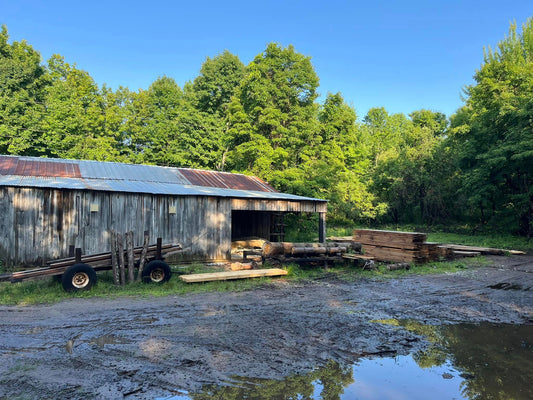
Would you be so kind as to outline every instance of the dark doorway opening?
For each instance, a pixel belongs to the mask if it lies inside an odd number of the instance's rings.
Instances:
[[[255,237],[276,242],[284,240],[285,233],[284,224],[284,213],[280,212],[263,211],[232,210],[232,241],[245,239]]]

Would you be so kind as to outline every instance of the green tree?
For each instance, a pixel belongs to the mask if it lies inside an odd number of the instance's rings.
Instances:
[[[200,70],[200,75],[194,81],[191,88],[196,98],[198,110],[208,113],[220,116],[225,116],[228,105],[237,88],[240,84],[245,74],[245,66],[237,56],[226,50],[222,53],[212,58],[207,57]]]
[[[119,142],[115,134],[105,127],[109,122],[106,117],[106,103],[104,99],[110,100],[112,96],[111,92],[105,88],[105,97],[94,81],[86,71],[77,69],[75,65],[71,65],[65,62],[63,57],[54,54],[48,62],[48,67],[51,83],[46,90],[45,100],[46,112],[43,117],[41,142],[46,149],[45,154],[54,157],[81,159],[106,160],[117,160],[119,153]]]
[[[500,42],[495,50],[489,48],[485,52],[484,63],[474,76],[476,83],[465,88],[467,106],[453,119],[450,140],[457,152],[458,166],[462,172],[462,180],[461,193],[468,198],[470,206],[477,211],[474,215],[483,223],[490,223],[496,226],[505,227],[514,226],[516,231],[524,235],[533,236],[533,37],[533,18],[529,18],[522,28],[522,32],[518,32],[516,24],[511,24],[508,36]]]
[[[41,55],[24,41],[8,44],[9,36],[5,24],[0,31],[0,154],[38,155],[42,153],[42,148],[37,145],[41,132],[40,120],[44,112],[44,90],[48,83],[46,71],[41,64]]]
[[[273,171],[282,171],[299,165],[302,161],[300,149],[316,132],[316,119],[317,107],[315,103],[318,78],[311,63],[310,58],[297,53],[291,45],[285,48],[271,42],[263,53],[259,54],[247,68],[247,72],[228,109],[229,133],[229,148],[233,149],[228,155],[228,161],[232,169],[251,171],[267,179],[271,177]]]
[[[135,162],[170,166],[214,168],[220,157],[221,149],[221,141],[218,135],[220,124],[219,119],[197,110],[188,100],[181,89],[173,79],[168,77],[162,77],[153,82],[148,91],[141,91],[134,96],[133,101],[129,106],[126,143],[129,150],[131,160]]]

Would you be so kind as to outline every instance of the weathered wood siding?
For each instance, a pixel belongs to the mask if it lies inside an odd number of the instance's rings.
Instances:
[[[248,199],[232,199],[231,204],[231,208],[234,210],[263,211],[290,212],[327,212],[327,202],[323,201],[298,201],[276,200]]]
[[[164,242],[178,242],[185,246],[184,258],[189,260],[212,259],[228,259],[231,247],[231,199],[197,196],[169,196],[129,193],[6,187],[0,187],[0,258],[9,265],[28,264],[40,265],[47,260],[67,256],[69,245],[80,247],[84,254],[110,251],[110,231],[115,230],[119,232],[134,231],[135,246],[142,245],[143,231],[148,230],[153,243],[156,237],[162,237]],[[175,207],[176,214],[169,214],[170,207]],[[99,208],[91,213],[91,206]]]

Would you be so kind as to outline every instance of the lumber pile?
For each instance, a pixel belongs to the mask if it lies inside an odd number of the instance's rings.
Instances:
[[[366,256],[372,257],[378,261],[407,262],[421,263],[434,261],[441,259],[457,257],[473,257],[481,254],[488,255],[501,255],[505,254],[518,255],[526,253],[520,251],[460,245],[426,242],[427,236],[425,233],[359,229],[354,231],[353,240],[362,244]]]
[[[365,255],[372,257],[379,261],[408,262],[421,263],[438,258],[440,249],[436,243],[426,243],[427,234],[415,232],[403,232],[359,229],[354,231],[353,240],[362,244],[365,251]]]

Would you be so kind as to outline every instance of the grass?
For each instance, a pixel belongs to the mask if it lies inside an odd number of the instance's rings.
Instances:
[[[285,266],[289,274],[283,278],[259,278],[239,280],[209,282],[190,284],[183,282],[174,275],[170,281],[160,285],[153,284],[135,283],[117,287],[113,283],[111,272],[98,273],[98,283],[91,291],[68,293],[64,291],[60,283],[50,278],[32,281],[25,281],[13,284],[6,282],[0,283],[0,304],[21,306],[44,303],[55,303],[63,300],[75,298],[91,298],[95,297],[114,298],[131,296],[138,297],[181,295],[192,293],[227,292],[237,292],[249,290],[277,281],[336,280],[352,282],[364,279],[388,279],[415,274],[452,273],[473,266],[481,266],[487,263],[485,258],[479,257],[463,261],[454,261],[438,262],[414,266],[409,270],[388,271],[383,265],[376,270],[363,270],[359,267],[347,265],[338,265],[325,270],[319,267],[309,268],[302,268],[295,265]],[[199,265],[187,267],[187,273],[211,272],[217,270]],[[173,267],[173,273],[184,273],[183,268]]]
[[[248,290],[263,284],[267,278],[241,281],[228,281],[208,282],[201,284],[187,284],[176,277],[176,273],[196,273],[217,271],[217,269],[198,265],[194,265],[185,269],[172,266],[174,275],[171,280],[162,284],[148,284],[137,282],[123,286],[114,286],[111,271],[97,273],[98,284],[89,291],[68,293],[63,290],[61,283],[51,278],[22,282],[13,284],[6,282],[0,283],[0,304],[13,305],[25,305],[43,303],[54,303],[65,299],[99,297],[112,298],[128,296],[156,296],[183,295],[189,293],[195,293],[225,291],[239,291]]]

